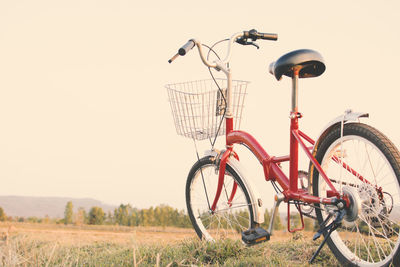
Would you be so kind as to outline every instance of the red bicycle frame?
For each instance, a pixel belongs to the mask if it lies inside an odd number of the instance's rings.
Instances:
[[[314,146],[315,141],[300,130],[298,119],[302,117],[297,108],[297,95],[298,71],[294,71],[293,77],[292,100],[292,108],[290,118],[290,154],[286,156],[276,157],[271,157],[262,147],[253,136],[243,131],[233,130],[233,119],[228,117],[226,120],[226,143],[227,149],[221,157],[220,161],[218,186],[211,210],[214,211],[220,196],[223,187],[226,164],[229,157],[233,153],[233,146],[236,144],[242,144],[249,148],[257,158],[263,167],[266,181],[274,181],[278,183],[283,190],[284,200],[286,202],[293,200],[299,201],[310,204],[317,203],[332,205],[338,198],[346,201],[347,207],[349,204],[349,200],[337,191],[318,162],[311,153],[312,147],[307,147],[303,140]],[[298,188],[298,165],[299,145],[305,153],[324,180],[329,187],[326,198],[310,195],[307,191]],[[364,182],[368,182],[354,170],[335,156],[332,159]],[[285,176],[279,165],[283,162],[289,162],[289,177]],[[237,184],[234,184],[227,204],[231,202],[236,192]],[[296,229],[290,230],[290,223],[289,218],[290,210],[288,204],[288,229],[291,232],[303,229]],[[304,228],[302,215],[300,210],[301,220]]]

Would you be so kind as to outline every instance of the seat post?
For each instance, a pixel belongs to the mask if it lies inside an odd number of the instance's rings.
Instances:
[[[292,83],[292,104],[291,111],[292,113],[296,113],[298,110],[298,86],[299,70],[295,69],[293,70]]]

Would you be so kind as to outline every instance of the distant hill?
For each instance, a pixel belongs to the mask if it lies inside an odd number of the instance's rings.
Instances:
[[[77,198],[55,197],[38,197],[16,196],[0,196],[0,207],[2,207],[7,216],[11,216],[28,217],[33,216],[40,217],[44,217],[47,215],[52,218],[60,218],[64,217],[64,213],[65,207],[68,201],[72,201],[75,213],[80,207],[85,209],[88,213],[91,207],[96,206],[100,207],[106,212],[115,210],[115,206],[105,204],[100,201],[94,199],[86,198]]]

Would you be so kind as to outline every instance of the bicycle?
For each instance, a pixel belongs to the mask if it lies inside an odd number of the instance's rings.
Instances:
[[[241,238],[245,244],[252,245],[269,240],[273,232],[273,224],[282,200],[287,203],[288,232],[304,230],[304,215],[317,220],[320,228],[313,238],[325,237],[310,261],[311,264],[326,242],[336,258],[345,266],[400,266],[400,163],[400,153],[390,140],[375,128],[361,122],[369,114],[347,111],[330,122],[315,141],[299,129],[299,121],[302,116],[298,108],[298,79],[320,76],[325,70],[324,60],[317,51],[306,49],[293,51],[282,56],[270,65],[270,72],[278,81],[285,75],[292,79],[292,101],[290,115],[290,155],[271,157],[249,133],[237,129],[240,125],[247,82],[233,80],[229,66],[232,44],[257,46],[256,40],[277,40],[277,35],[250,30],[233,34],[228,40],[227,57],[210,62],[208,57],[211,52],[216,54],[212,47],[205,46],[209,49],[207,58],[204,53],[202,43],[195,39],[189,40],[168,63],[173,61],[179,56],[183,56],[196,46],[202,61],[208,68],[223,72],[227,79],[217,80],[212,74],[212,79],[185,83],[166,85],[177,132],[196,141],[210,139],[211,150],[206,152],[204,157],[200,158],[196,149],[198,159],[189,172],[186,185],[186,200],[189,217],[199,238],[210,241],[226,238]],[[264,230],[260,225],[264,220],[263,204],[260,197],[243,171],[239,162],[239,157],[233,147],[238,144],[246,146],[259,161],[263,169],[266,181],[270,181],[277,192],[268,229]],[[299,146],[310,160],[308,173],[299,171],[298,164]],[[300,215],[301,227],[295,229],[290,226],[290,205],[294,205]],[[220,151],[214,148],[216,137],[225,135],[226,147]],[[285,174],[280,166],[284,162],[289,162],[289,176]]]

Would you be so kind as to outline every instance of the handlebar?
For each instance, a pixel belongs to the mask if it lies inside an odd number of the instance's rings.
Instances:
[[[260,39],[267,40],[277,41],[278,40],[278,36],[277,34],[265,33],[258,33],[261,35],[260,38]]]
[[[182,56],[183,56],[192,49],[195,45],[195,43],[193,39],[190,40],[178,50],[178,54]]]
[[[167,61],[170,63],[176,59],[179,55],[182,56],[186,55],[195,45],[196,44],[195,40],[191,39],[188,42],[179,49],[177,54],[176,54],[170,59]]]
[[[256,39],[271,40],[275,41],[278,39],[278,35],[277,34],[267,33],[262,33],[258,32],[254,29],[253,29],[249,31],[244,31],[244,32],[243,38],[250,38],[254,41],[258,40]]]
[[[211,63],[205,58],[202,50],[202,46],[201,42],[195,39],[191,39],[184,45],[179,49],[177,54],[167,61],[171,64],[179,55],[184,56],[196,45],[199,51],[200,56],[203,62],[206,66],[219,69],[221,65],[225,64],[225,63],[229,62],[230,57],[231,53],[231,47],[234,42],[244,45],[254,45],[258,47],[253,41],[255,41],[258,39],[267,40],[271,40],[276,41],[278,38],[277,34],[267,33],[260,33],[253,29],[249,31],[238,32],[240,33],[233,34],[229,40],[227,56],[223,61]],[[249,38],[252,41],[248,41]]]

